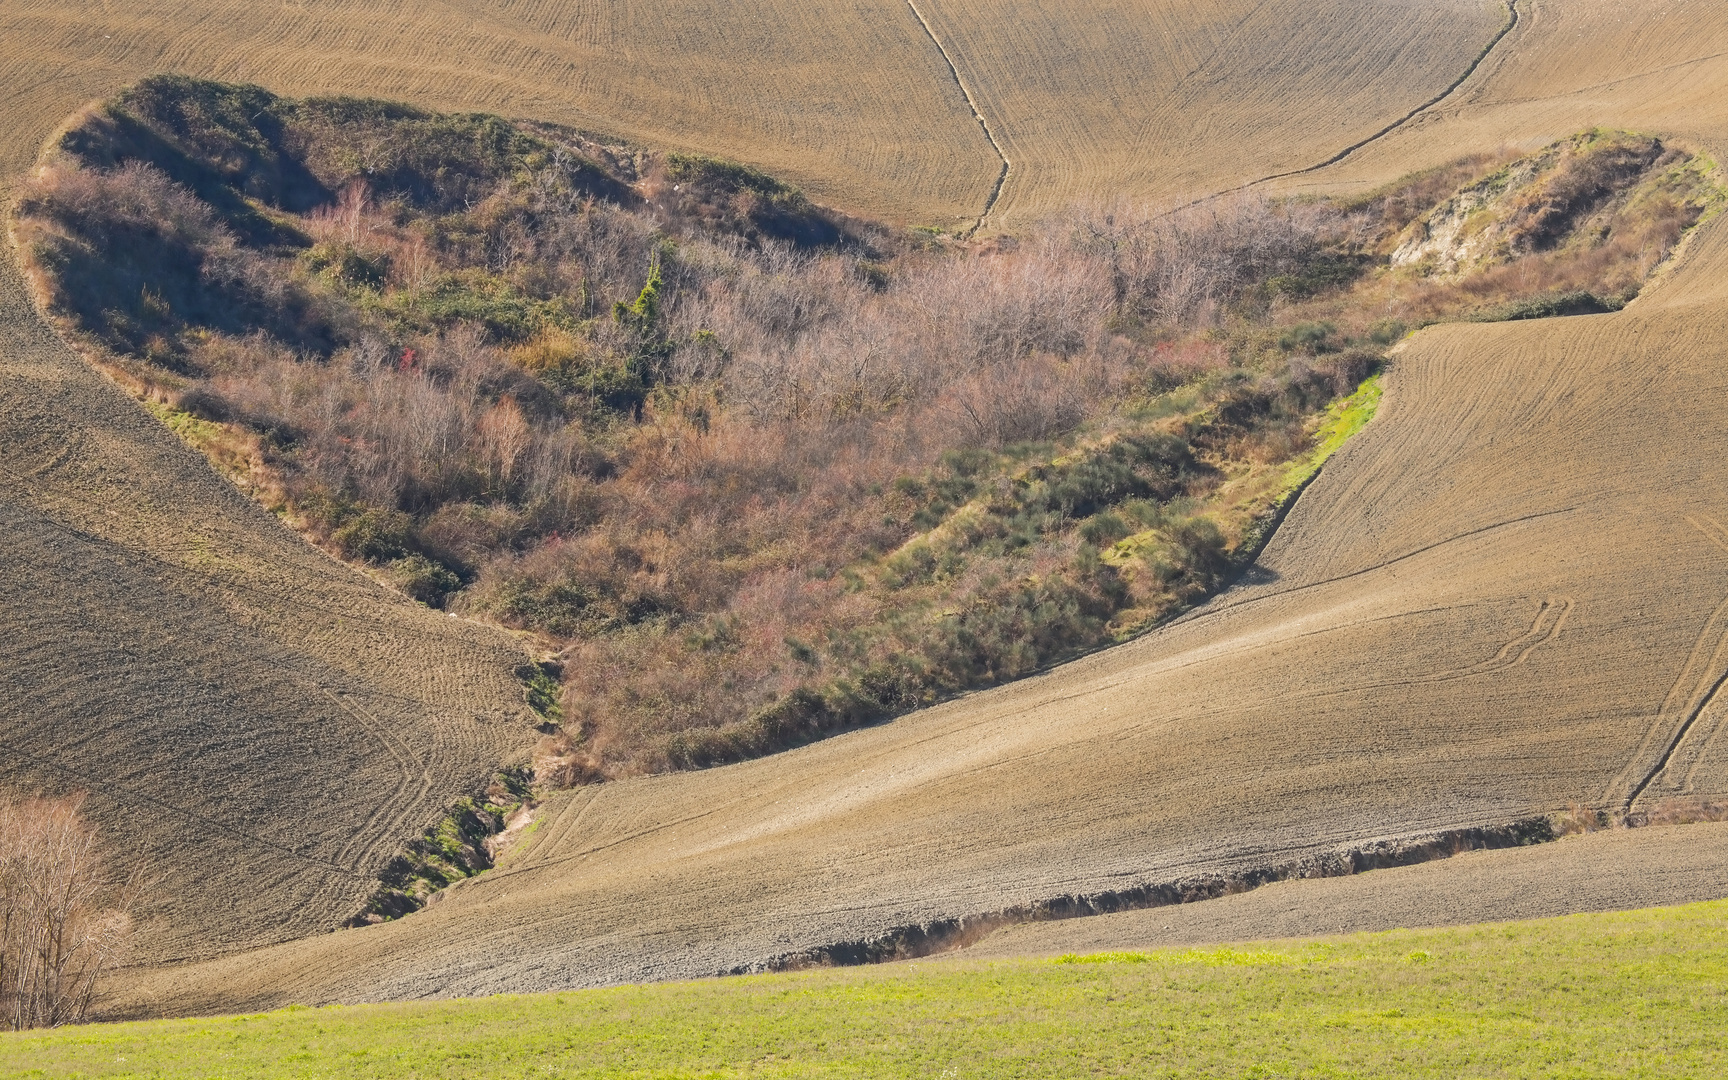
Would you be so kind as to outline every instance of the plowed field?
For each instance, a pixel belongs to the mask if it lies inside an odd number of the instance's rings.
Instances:
[[[133,401],[73,356],[36,317],[10,264],[0,270],[0,731],[0,786],[11,792],[88,790],[90,811],[124,862],[150,875],[142,944],[146,956],[197,956],[329,929],[358,910],[400,845],[446,813],[455,796],[484,785],[494,769],[533,738],[512,668],[525,658],[509,639],[413,605],[306,545],[210,469]]]
[[[167,70],[263,84],[284,94],[351,92],[570,123],[665,146],[694,148],[754,163],[850,208],[946,226],[970,224],[990,200],[1002,162],[972,114],[969,91],[1014,167],[1002,193],[1003,220],[1012,221],[1105,193],[1165,196],[1212,190],[1323,159],[1439,93],[1464,71],[1506,18],[1500,0],[1325,2],[1218,0],[1195,5],[1164,0],[1104,6],[934,2],[824,3],[674,1],[646,6],[599,0],[554,4],[533,0],[464,0],[418,5],[369,0],[267,5],[221,0],[77,8],[50,0],[21,0],[0,11],[0,75],[18,131],[4,164],[23,168],[50,127],[79,105],[149,72]]]
[[[1728,898],[1728,826],[1719,823],[1588,834],[1534,847],[1468,853],[1452,859],[1346,877],[1282,882],[1210,902],[1005,928],[948,957],[961,959],[1081,953],[1161,946],[1243,941],[1494,922],[1690,903]]]
[[[1244,586],[1152,636],[1038,678],[774,758],[702,773],[587,788],[553,800],[512,860],[406,920],[136,977],[124,994],[132,1007],[195,1010],[302,1001],[478,993],[711,973],[933,919],[1328,851],[1367,840],[1672,794],[1728,793],[1728,741],[1717,691],[1728,672],[1728,422],[1728,225],[1704,228],[1671,271],[1623,314],[1425,331],[1397,359],[1380,413],[1308,490]],[[10,3],[0,15],[1,163],[15,172],[66,112],[140,73],[166,68],[257,80],[288,92],[347,90],[543,117],[743,158],[797,179],[839,205],[948,224],[976,219],[1002,169],[965,93],[1011,164],[995,220],[1012,223],[1080,195],[1196,196],[1324,161],[1445,91],[1505,22],[1498,4],[1231,4],[1199,9],[999,11],[919,4],[949,63],[909,7],[682,6],[574,8],[522,3],[237,5],[200,1],[77,12],[49,2]],[[91,786],[104,821],[187,890],[154,918],[153,956],[195,956],[316,930],[367,890],[366,869],[523,739],[507,641],[403,604],[301,545],[52,340],[7,269],[0,273],[0,511],[5,517],[0,604],[7,783]],[[1446,100],[1329,168],[1283,182],[1349,189],[1503,142],[1539,144],[1590,124],[1658,129],[1722,154],[1728,142],[1728,30],[1715,1],[1520,3],[1520,23]]]

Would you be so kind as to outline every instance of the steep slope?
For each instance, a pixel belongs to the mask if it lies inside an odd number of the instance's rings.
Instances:
[[[1510,820],[1580,802],[1620,809],[1639,791],[1728,791],[1728,756],[1694,706],[1722,679],[1725,531],[1718,508],[1728,496],[1719,373],[1728,362],[1719,284],[1728,231],[1716,224],[1668,280],[1623,313],[1550,322],[1431,328],[1397,358],[1380,416],[1311,486],[1261,560],[1253,582],[1145,639],[1035,679],[768,760],[703,773],[583,790],[545,808],[535,840],[502,871],[456,888],[442,905],[400,923],[287,946],[143,983],[194,1008],[230,1008],[284,1001],[461,994],[712,973],[829,943],[863,940],[907,924],[1325,852],[1369,839]]]
[[[534,737],[513,668],[526,659],[509,638],[413,605],[312,549],[226,482],[133,401],[73,356],[40,322],[9,260],[0,271],[0,789],[11,792],[88,790],[89,810],[123,865],[146,874],[142,953],[153,958],[206,955],[332,928],[355,913],[377,886],[376,874],[407,840],[443,816],[456,796],[481,787],[506,758],[522,755]]]

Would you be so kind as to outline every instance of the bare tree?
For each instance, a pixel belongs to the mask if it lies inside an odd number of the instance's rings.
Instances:
[[[129,938],[131,901],[136,890],[129,886],[116,889],[107,875],[97,843],[97,832],[81,815],[82,795],[58,799],[35,798],[13,803],[0,803],[0,1024],[18,1030],[79,1022],[86,1017],[99,977],[121,959]],[[105,897],[115,902],[103,907]]]

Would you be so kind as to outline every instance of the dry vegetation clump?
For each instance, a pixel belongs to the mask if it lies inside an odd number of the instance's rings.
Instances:
[[[557,652],[563,686],[535,772],[558,783],[738,760],[996,683],[1152,626],[1217,591],[1243,565],[1341,417],[1365,420],[1369,397],[1341,407],[1408,328],[1579,282],[1623,298],[1715,197],[1697,160],[1631,137],[1594,135],[1526,166],[1484,203],[1511,239],[1462,270],[1394,256],[1504,160],[1475,158],[1346,206],[1239,199],[1169,214],[1129,205],[1078,210],[1025,236],[969,245],[844,219],[759,171],[711,159],[617,146],[562,130],[349,99],[288,100],[254,89],[158,77],[91,112],[60,140],[21,198],[17,231],[54,313],[189,438],[252,479],[248,486],[336,553],[372,567],[424,602],[540,634]]]
[[[1626,306],[1686,231],[1722,205],[1721,185],[1713,163],[1648,136],[1592,130],[1505,164],[1454,194],[1399,233],[1389,259],[1391,267],[1417,274],[1421,287],[1406,289],[1405,308],[1418,321],[1465,309],[1468,317],[1495,320],[1606,312]]]
[[[1728,799],[1704,796],[1675,796],[1654,801],[1643,809],[1615,813],[1575,803],[1554,818],[1554,830],[1557,835],[1572,835],[1595,832],[1612,828],[1637,828],[1728,821]]]
[[[1646,809],[1626,814],[1622,823],[1629,827],[1693,824],[1728,820],[1728,799],[1718,797],[1681,796],[1658,800]]]
[[[134,888],[121,887],[109,878],[94,830],[80,815],[81,797],[0,802],[0,1025],[16,1030],[81,1022],[86,1017],[99,978],[123,959],[131,928],[129,912]]]

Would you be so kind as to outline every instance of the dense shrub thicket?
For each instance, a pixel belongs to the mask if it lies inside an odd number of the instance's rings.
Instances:
[[[540,774],[559,782],[723,761],[765,752],[1008,678],[1143,629],[1215,592],[1253,549],[1328,405],[1353,390],[1408,327],[1596,287],[1605,276],[1642,277],[1701,211],[1691,188],[1641,204],[1641,247],[1614,240],[1627,185],[1678,165],[1661,151],[1578,196],[1564,213],[1607,230],[1587,244],[1566,237],[1459,278],[1388,266],[1444,199],[1508,163],[1474,158],[1345,206],[1239,198],[1167,215],[1132,206],[1083,208],[1022,238],[970,243],[845,219],[753,168],[691,155],[659,155],[564,130],[344,98],[290,101],[253,88],[156,77],[89,113],[61,140],[20,201],[19,233],[54,311],[121,377],[246,455],[269,501],[334,551],[379,569],[420,600],[542,634],[564,672],[563,728],[541,749]],[[1542,176],[1565,175],[1581,152],[1551,161]]]

